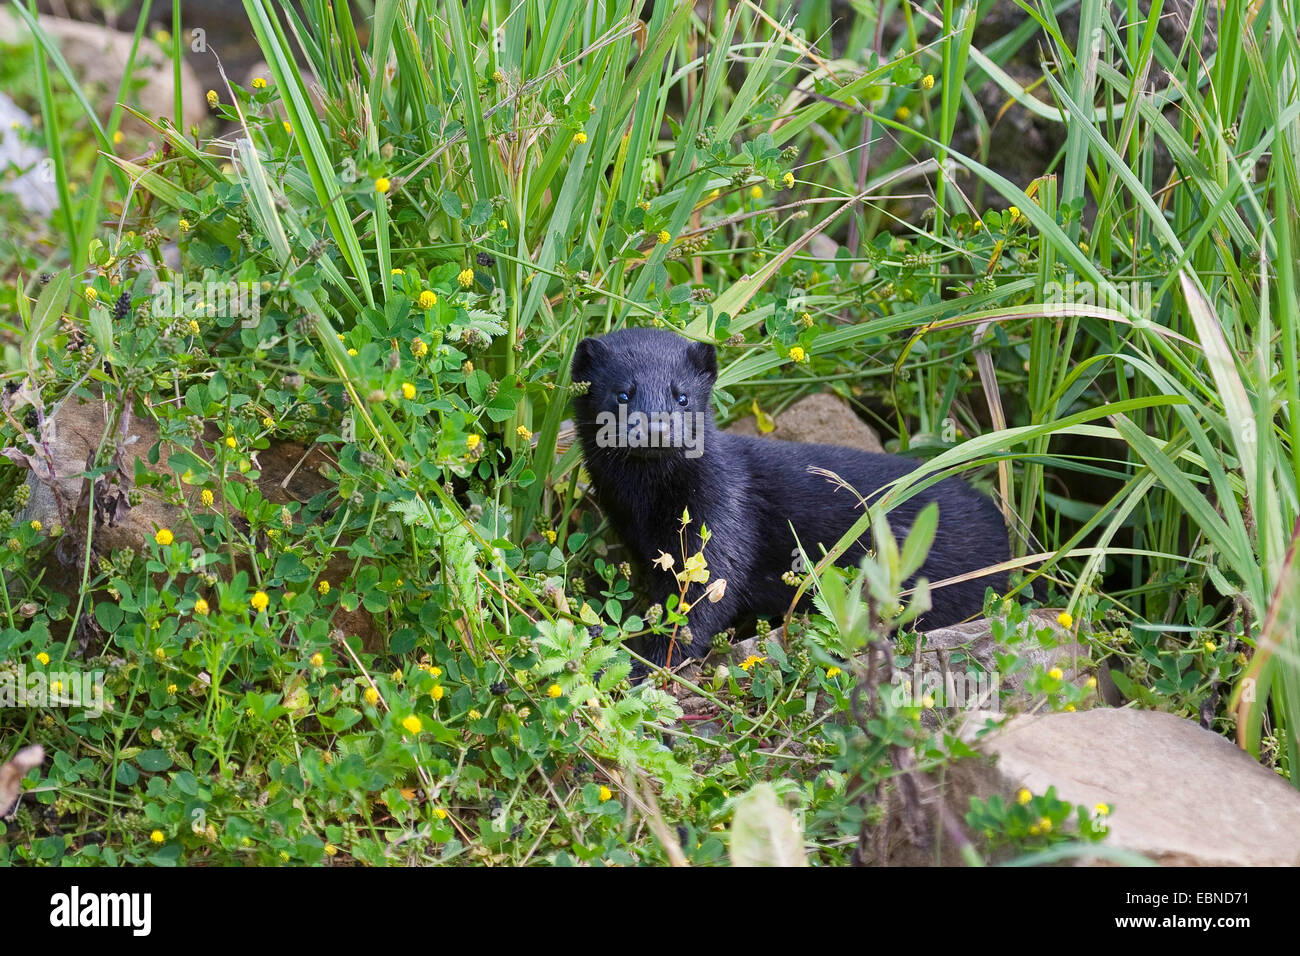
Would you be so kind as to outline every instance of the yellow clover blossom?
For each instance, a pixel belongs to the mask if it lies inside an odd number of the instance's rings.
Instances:
[[[411,383],[405,381],[402,385],[402,393],[404,398],[408,400],[413,400],[416,396],[417,392],[416,387]]]
[[[264,611],[269,605],[269,596],[263,591],[258,590],[250,599],[250,605],[258,612]]]
[[[430,309],[437,305],[438,299],[437,295],[430,290],[423,290],[420,294],[417,300],[417,304],[419,308],[426,310]]]
[[[30,528],[34,531],[38,533],[42,530],[43,526],[39,520],[32,520],[29,524]]]
[[[578,131],[573,137],[573,142],[577,144],[582,144],[586,143],[588,138],[586,133],[583,131]]]
[[[417,337],[411,340],[410,346],[412,354],[417,358],[425,356],[428,352],[428,345],[421,338]]]
[[[788,189],[793,187],[795,183],[795,178],[791,172],[786,172],[782,178],[783,185]]]
[[[926,74],[921,80],[920,85],[923,90],[929,90],[933,88],[935,84],[935,77],[931,74]]]
[[[209,612],[209,606],[207,601],[202,598],[198,598],[195,603],[194,608],[194,613],[200,615],[207,615]]]
[[[322,653],[318,652],[313,654],[309,660],[310,665],[315,668],[320,668],[324,666],[324,658]]]
[[[606,785],[601,785],[598,794],[598,798],[600,802],[605,802],[611,799],[613,795],[611,790]]]
[[[262,90],[267,88],[267,82],[265,78],[259,76],[254,78],[251,82],[251,87],[256,90]]]
[[[441,685],[435,685],[430,691],[430,697],[435,701],[440,701],[445,695],[445,688]]]
[[[764,194],[762,187],[758,185],[753,185],[749,191],[750,199],[757,200],[762,198]]]
[[[418,716],[414,715],[410,715],[402,721],[403,728],[412,734],[419,734],[423,728],[422,722]]]
[[[210,108],[215,108],[219,105],[220,99],[219,95],[214,89],[209,89],[206,94],[206,102]]]
[[[202,504],[206,507],[212,507],[214,503],[214,496],[211,490],[206,488],[201,491],[200,498]]]
[[[1068,629],[1072,628],[1074,622],[1071,614],[1067,611],[1062,611],[1057,617],[1057,623],[1063,628]]]
[[[373,707],[379,702],[379,692],[372,686],[366,688],[363,697],[366,704]]]
[[[796,363],[802,363],[806,358],[806,354],[803,348],[799,346],[793,346],[790,350],[789,356],[792,361]]]
[[[155,541],[161,546],[167,546],[173,543],[174,537],[172,532],[166,528],[160,528],[155,535]]]
[[[842,672],[841,668],[834,666],[827,669],[826,674],[827,679],[839,676]]]
[[[154,829],[150,835],[150,840],[155,843],[160,844],[165,842],[165,836],[161,830]]]
[[[458,273],[457,278],[458,284],[463,288],[467,289],[473,285],[474,281],[474,274],[472,268],[466,268]]]
[[[563,695],[563,691],[559,684],[552,683],[547,689],[547,696],[553,699],[558,698]]]
[[[1062,669],[1053,667],[1048,673],[1048,677],[1054,680],[1062,680],[1064,675]]]
[[[391,181],[386,177],[380,177],[374,179],[374,187],[377,192],[384,194],[390,190],[391,186]]]
[[[533,434],[525,425],[519,425],[516,431],[519,437],[526,442],[531,441]]]
[[[667,230],[661,230],[657,235],[657,244],[666,244],[670,242],[672,237]]]
[[[1023,806],[1028,804],[1032,799],[1032,794],[1028,789],[1022,788],[1017,792],[1016,798],[1018,803]]]
[[[468,448],[472,451],[478,447],[481,441],[481,436],[475,433],[472,433],[466,437],[466,443]]]
[[[317,586],[318,593],[323,596],[328,594],[331,589],[331,585],[329,581],[325,579],[322,579]]]
[[[41,652],[36,655],[36,659],[43,667],[49,664],[51,659],[47,652]]]

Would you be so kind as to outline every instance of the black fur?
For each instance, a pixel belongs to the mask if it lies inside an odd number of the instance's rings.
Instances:
[[[783,615],[794,593],[781,577],[794,566],[796,544],[788,524],[793,523],[803,548],[814,560],[863,514],[856,495],[807,470],[812,465],[835,472],[869,500],[886,483],[916,468],[914,460],[829,445],[791,443],[725,433],[714,428],[710,400],[717,373],[715,348],[662,330],[630,329],[579,342],[572,367],[572,381],[591,383],[587,393],[574,399],[578,432],[597,501],[617,533],[648,571],[653,601],[662,602],[679,588],[672,573],[651,564],[661,551],[669,553],[681,569],[680,517],[689,508],[688,555],[699,551],[699,526],[706,524],[712,536],[704,550],[711,581],[726,579],[725,596],[716,603],[698,600],[688,612],[691,642],[672,655],[706,656],[713,635],[728,628],[738,617]],[[890,512],[891,530],[901,539],[922,506],[938,501],[941,516],[934,544],[919,574],[932,582],[1004,561],[1009,556],[1004,522],[993,503],[954,477],[931,486]],[[617,414],[622,403],[628,413],[703,412],[698,457],[689,457],[686,449],[609,448],[608,431],[600,442],[600,413]],[[932,591],[932,608],[924,617],[925,628],[952,624],[981,612],[986,586],[1005,592],[1006,575],[991,575]],[[669,644],[660,638],[642,649],[646,657],[663,664]],[[856,565],[864,553],[869,533],[843,555],[839,564]],[[704,589],[695,583],[686,598],[693,601]],[[633,428],[634,439],[645,440],[644,431]]]

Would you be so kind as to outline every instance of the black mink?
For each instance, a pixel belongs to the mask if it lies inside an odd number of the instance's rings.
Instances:
[[[684,567],[679,525],[685,508],[692,519],[686,535],[687,556],[700,551],[699,528],[705,524],[712,535],[704,550],[711,583],[725,578],[725,593],[716,603],[698,599],[708,585],[693,584],[688,592],[690,641],[671,655],[705,657],[713,636],[747,615],[770,617],[784,614],[794,593],[782,577],[794,568],[797,555],[792,523],[804,550],[815,560],[863,514],[857,496],[808,470],[815,466],[838,474],[869,501],[887,483],[918,467],[912,459],[830,445],[795,443],[728,434],[714,427],[710,397],[717,377],[716,349],[663,330],[630,329],[580,341],[572,365],[572,381],[591,383],[574,401],[577,427],[596,499],[617,534],[639,560],[651,582],[649,598],[660,604],[680,590],[674,573]],[[901,539],[922,507],[933,500],[939,504],[939,525],[933,546],[919,574],[933,582],[1000,563],[1009,557],[1005,526],[994,503],[956,478],[947,478],[890,511],[891,528]],[[925,628],[951,625],[981,612],[986,586],[1005,592],[1006,574],[995,574],[931,591],[932,607],[918,624]],[[640,653],[662,665],[668,655],[669,641],[658,637],[644,644]],[[841,565],[855,566],[866,552],[869,532],[841,556]],[[669,572],[654,563],[662,552],[672,556],[676,566]]]

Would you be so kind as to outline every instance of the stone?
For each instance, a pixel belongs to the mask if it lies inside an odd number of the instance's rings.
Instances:
[[[771,433],[760,433],[753,415],[737,421],[726,430],[732,434],[749,435],[788,441],[838,445],[876,453],[885,451],[878,436],[869,425],[861,420],[843,400],[833,394],[819,393],[804,397],[774,417],[776,426]]]
[[[133,35],[102,26],[49,15],[40,15],[40,27],[57,43],[62,54],[92,103],[101,103],[100,120],[105,119],[114,101],[129,58],[133,42]],[[133,88],[127,92],[127,102],[149,118],[172,117],[174,109],[173,63],[156,41],[146,35],[140,39],[133,67]],[[182,116],[178,122],[182,131],[202,122],[209,116],[204,93],[192,68],[182,61]],[[0,46],[21,46],[33,42],[24,22],[5,10],[0,10]],[[121,129],[129,136],[147,139],[157,135],[149,126],[129,114],[124,114]]]
[[[1040,795],[1053,785],[1060,800],[1091,807],[1104,803],[1110,808],[1109,833],[1102,845],[1110,849],[1132,851],[1165,866],[1292,866],[1300,864],[1300,793],[1223,737],[1174,714],[1125,708],[1099,708],[1088,711],[1017,717],[979,743],[980,749],[996,760],[971,774],[959,775],[960,790],[948,794],[953,811],[963,815],[972,795],[986,798],[995,791],[1010,799],[1021,787]]]
[[[58,206],[58,199],[52,175],[47,175],[44,165],[46,158],[44,150],[24,141],[24,130],[32,130],[32,120],[4,93],[0,91],[0,189],[14,196],[25,210],[38,216],[47,216]],[[18,172],[10,177],[4,173],[11,165]]]

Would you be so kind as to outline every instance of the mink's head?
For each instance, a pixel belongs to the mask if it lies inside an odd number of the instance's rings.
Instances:
[[[574,398],[577,424],[588,460],[605,455],[630,455],[640,458],[696,458],[702,454],[705,434],[712,428],[711,393],[718,374],[715,348],[710,344],[690,341],[666,330],[629,329],[582,340],[577,347],[571,370],[573,382],[590,382],[587,392]]]

